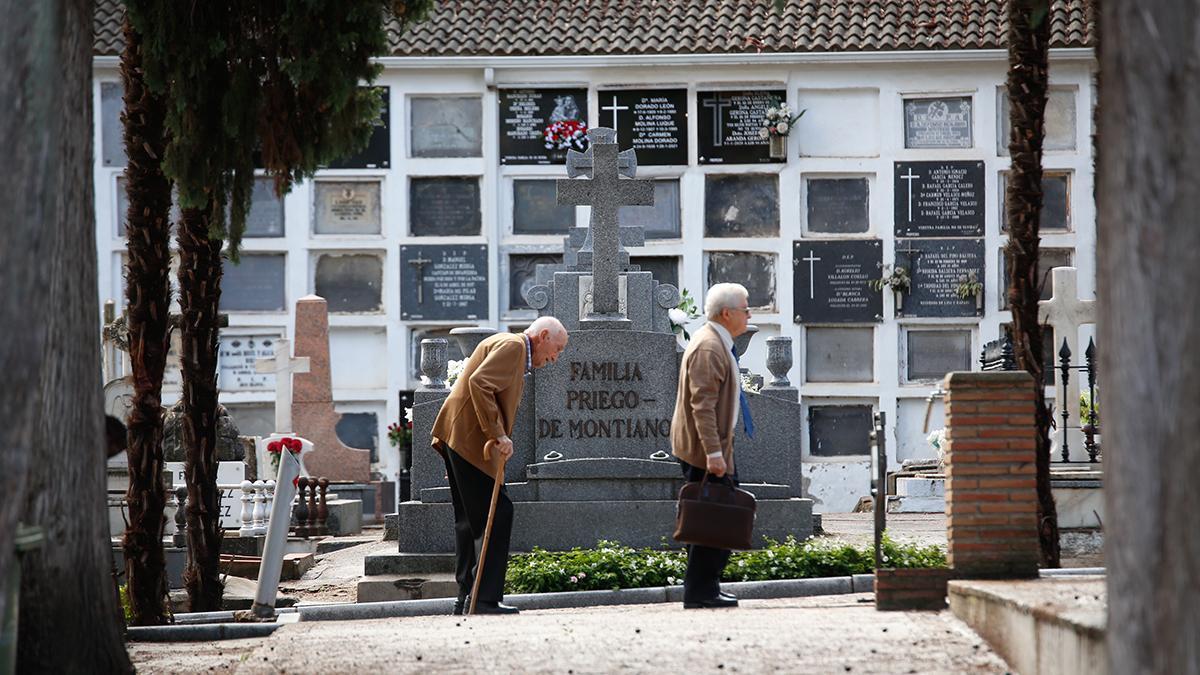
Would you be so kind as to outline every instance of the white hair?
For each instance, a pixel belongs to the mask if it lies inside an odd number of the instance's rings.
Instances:
[[[734,283],[718,283],[708,289],[705,299],[705,314],[710,319],[716,319],[724,309],[738,309],[741,301],[748,300],[748,290],[740,284]]]
[[[530,335],[537,335],[543,330],[547,330],[551,339],[558,339],[567,335],[567,331],[562,323],[556,318],[552,316],[543,316],[538,318],[524,331]]]

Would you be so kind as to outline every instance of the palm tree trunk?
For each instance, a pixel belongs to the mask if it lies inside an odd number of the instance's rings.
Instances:
[[[181,314],[181,346],[183,415],[181,426],[185,451],[185,479],[188,491],[187,509],[188,563],[184,576],[192,611],[216,611],[220,609],[223,588],[219,578],[219,558],[222,533],[219,522],[220,510],[220,493],[217,487],[216,419],[218,396],[216,383],[218,346],[220,287],[222,274],[221,239],[210,237],[209,216],[210,208],[184,208],[178,231],[180,264],[178,276]]]
[[[132,409],[127,420],[129,483],[127,494],[128,521],[123,540],[127,584],[134,625],[151,625],[167,623],[164,601],[168,589],[163,544],[166,496],[162,480],[163,468],[161,390],[168,348],[169,280],[170,256],[169,244],[171,185],[160,169],[165,145],[164,127],[165,101],[145,88],[141,60],[141,37],[126,20],[124,27],[125,47],[121,61],[125,109],[122,117],[127,158],[126,181],[129,207],[126,222],[128,262],[126,289],[129,353],[134,382]]]
[[[1006,213],[1009,235],[1005,251],[1009,272],[1009,302],[1011,307],[1013,343],[1017,364],[1033,376],[1037,427],[1036,464],[1039,533],[1042,567],[1058,567],[1060,563],[1057,517],[1050,482],[1050,415],[1045,403],[1042,331],[1038,322],[1039,278],[1038,266],[1040,215],[1043,203],[1041,162],[1044,134],[1044,114],[1046,106],[1049,29],[1048,0],[1008,0],[1008,33],[1009,67],[1007,83],[1012,131],[1009,144],[1012,165],[1007,184]]]

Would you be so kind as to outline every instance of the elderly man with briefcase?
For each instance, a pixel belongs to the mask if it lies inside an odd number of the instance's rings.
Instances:
[[[684,581],[684,608],[737,607],[737,597],[721,591],[719,581],[733,548],[749,548],[754,514],[754,496],[736,488],[737,483],[733,449],[733,436],[739,416],[749,437],[753,435],[753,424],[742,386],[733,339],[745,332],[750,315],[747,290],[741,284],[723,283],[712,286],[705,297],[705,313],[709,321],[694,333],[682,358],[676,404],[671,427],[671,443],[688,482],[681,491],[675,539],[688,544],[688,565]]]

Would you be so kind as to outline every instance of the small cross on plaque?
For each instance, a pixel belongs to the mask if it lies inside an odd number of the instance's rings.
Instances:
[[[412,266],[416,269],[417,281],[417,304],[423,304],[423,271],[425,266],[433,262],[432,260],[423,258],[418,253],[418,257],[408,261],[408,264]]]

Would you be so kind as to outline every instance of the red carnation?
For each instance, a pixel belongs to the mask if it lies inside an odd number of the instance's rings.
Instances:
[[[282,449],[282,444],[278,441],[272,441],[268,443],[267,448],[269,452],[274,453],[280,453]]]
[[[293,439],[288,439],[290,442],[288,446],[290,450],[294,453],[299,453],[302,448],[302,444],[299,439],[291,438]]]

